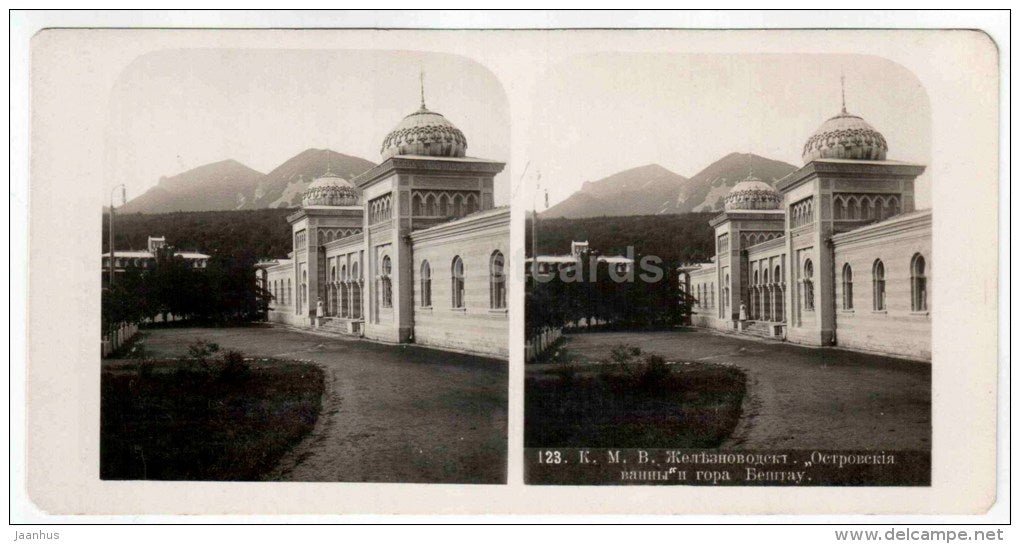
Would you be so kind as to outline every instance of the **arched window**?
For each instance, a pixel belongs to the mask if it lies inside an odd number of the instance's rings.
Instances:
[[[912,311],[921,312],[928,310],[927,299],[926,268],[925,258],[919,253],[913,256],[911,263],[911,281]]]
[[[885,290],[885,272],[884,265],[881,260],[875,260],[873,267],[873,309],[877,311],[882,311],[886,310]]]
[[[425,208],[423,200],[421,194],[415,194],[413,198],[413,205],[412,203],[413,214],[416,216],[420,216],[425,215]]]
[[[467,197],[466,204],[466,213],[468,214],[476,212],[479,209],[477,197],[472,193]]]
[[[843,297],[842,306],[844,310],[853,310],[853,276],[852,269],[849,263],[845,263],[842,272],[842,283]]]
[[[449,198],[447,194],[443,194],[440,198],[439,203],[439,215],[445,217],[449,215]]]
[[[431,286],[431,271],[428,261],[423,261],[420,270],[420,307],[432,307]]]
[[[776,283],[782,283],[783,280],[781,272],[781,268],[778,264],[774,269],[773,281]]]
[[[299,302],[303,311],[308,308],[308,294],[307,273],[306,269],[302,274],[299,296],[300,298]]]
[[[730,296],[729,298],[730,288],[730,278],[729,274],[725,274],[724,283],[722,290],[722,299],[723,297],[722,306],[725,308],[729,308],[731,305]]]
[[[288,277],[287,284],[287,292],[286,299],[289,304],[292,300],[292,280]]]
[[[429,194],[426,198],[425,211],[425,215],[430,216],[436,216],[438,213],[437,199],[435,194]]]
[[[804,289],[804,307],[806,311],[814,311],[813,280],[813,264],[811,260],[807,259],[804,264],[804,277],[803,281]]]
[[[451,269],[451,286],[452,295],[451,306],[454,308],[465,308],[464,291],[464,266],[461,258],[458,256],[453,259]]]
[[[753,277],[753,285],[758,285],[759,283],[759,271],[755,269]]]
[[[501,252],[495,250],[490,259],[490,307],[494,309],[506,309],[506,279],[504,271],[504,258]]]
[[[453,200],[453,215],[456,217],[460,217],[464,215],[463,202],[463,196],[459,194],[456,194]]]
[[[392,285],[390,276],[391,272],[391,261],[389,256],[384,256],[381,263],[380,274],[380,286],[381,306],[384,308],[392,308]]]

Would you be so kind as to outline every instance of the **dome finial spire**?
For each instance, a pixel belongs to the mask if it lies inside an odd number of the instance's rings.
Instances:
[[[421,109],[424,110],[426,109],[425,101],[424,84],[424,69],[420,67],[420,82],[421,104]]]
[[[841,71],[841,88],[842,110],[842,115],[847,113],[846,107],[845,94],[845,77]]]

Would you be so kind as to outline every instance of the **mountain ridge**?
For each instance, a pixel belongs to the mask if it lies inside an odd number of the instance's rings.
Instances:
[[[162,176],[156,185],[116,209],[120,213],[150,213],[221,211],[241,209],[287,208],[300,205],[301,195],[309,183],[328,171],[349,180],[377,165],[368,160],[327,149],[309,148],[286,160],[268,173],[259,172],[233,159],[226,159],[198,166],[172,176]]]
[[[650,164],[624,170],[594,181],[585,181],[580,189],[566,199],[539,214],[543,217],[582,218],[633,215],[651,215],[722,211],[723,200],[733,186],[751,173],[771,185],[797,169],[794,165],[750,153],[734,152],[714,161],[689,179],[657,164]]]

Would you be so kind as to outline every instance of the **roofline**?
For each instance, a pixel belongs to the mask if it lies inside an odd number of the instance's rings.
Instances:
[[[811,161],[777,181],[774,186],[780,193],[785,193],[809,180],[813,176],[851,174],[858,176],[879,176],[917,177],[926,170],[926,166],[921,164],[887,160],[824,159],[816,159]],[[848,167],[860,167],[856,169]]]
[[[490,173],[494,175],[502,171],[505,166],[505,162],[469,157],[441,157],[410,155],[394,155],[386,159],[381,163],[357,176],[351,181],[357,188],[364,189],[375,181],[392,173],[413,170],[417,172],[430,169],[441,172]],[[451,165],[461,165],[456,168]]]
[[[455,220],[442,223],[410,233],[411,240],[416,243],[435,239],[462,228],[469,227],[476,229],[486,228],[498,225],[505,221],[509,227],[510,209],[507,205],[479,212]]]
[[[932,212],[931,208],[927,208],[894,216],[885,220],[867,225],[845,232],[833,235],[830,239],[834,245],[855,242],[877,237],[883,237],[893,233],[905,231],[904,227],[922,228],[931,225]]]

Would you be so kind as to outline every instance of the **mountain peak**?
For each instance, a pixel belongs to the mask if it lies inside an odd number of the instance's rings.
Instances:
[[[292,157],[266,175],[232,159],[225,159],[196,167],[172,176],[162,176],[156,186],[121,207],[124,213],[156,213],[180,211],[204,211],[288,207],[299,201],[305,187],[314,179],[323,175],[327,169],[348,180],[375,166],[372,162],[328,149],[309,148]]]
[[[793,165],[748,153],[732,152],[715,161],[690,179],[684,177],[654,163],[627,169],[596,181],[585,181],[581,189],[562,202],[541,213],[547,217],[565,217],[569,218],[680,213],[695,211],[716,211],[722,209],[722,200],[733,185],[746,178],[750,171],[766,182],[773,183],[796,169]]]

